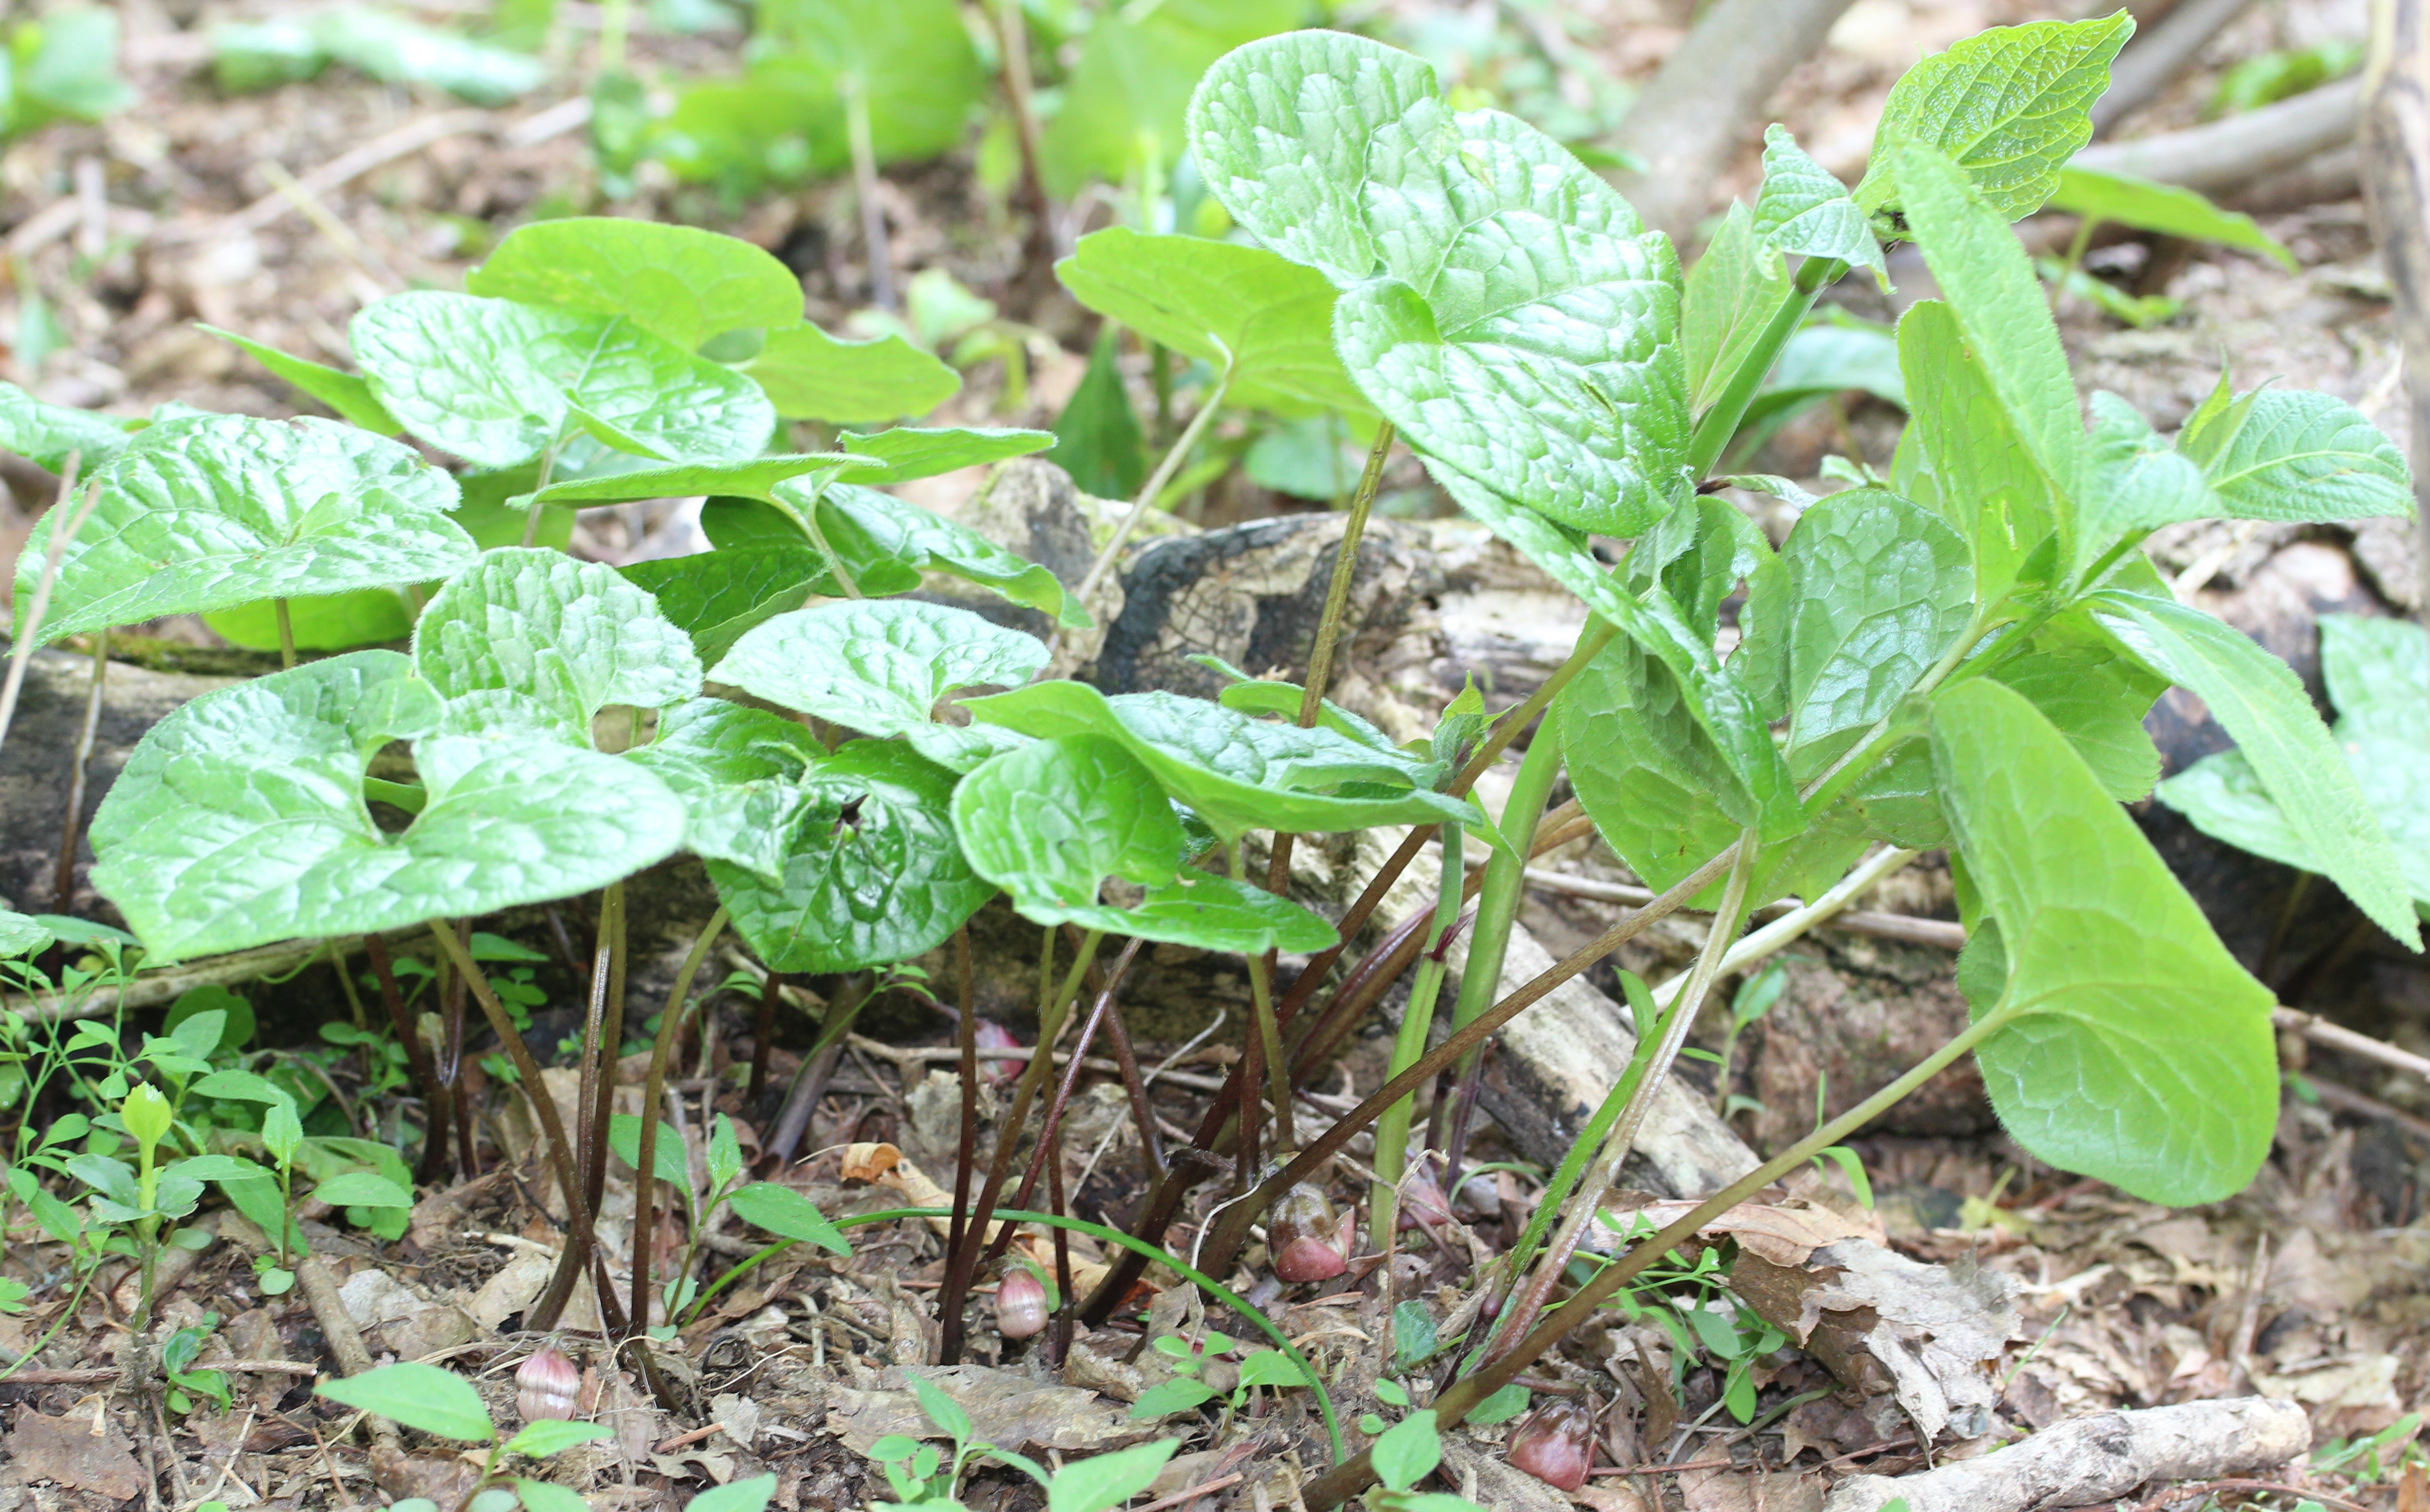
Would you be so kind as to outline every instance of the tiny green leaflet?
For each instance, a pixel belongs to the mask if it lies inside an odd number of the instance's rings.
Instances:
[[[2181,187],[2071,164],[2060,170],[2057,188],[2044,208],[2078,216],[2085,223],[2113,223],[2174,237],[2208,241],[2260,253],[2292,273],[2298,267],[2292,252],[2263,231],[2251,216],[2221,208],[2200,193]]]
[[[356,428],[323,420],[265,421],[235,416],[200,416],[153,424],[91,474],[100,492],[92,515],[66,550],[40,635],[45,640],[172,614],[217,610],[278,597],[318,596],[446,577],[474,559],[474,543],[446,514],[458,498],[453,479],[408,447]],[[16,566],[19,634],[60,516],[55,511],[37,523]]]
[[[969,774],[957,789],[951,805],[956,833],[974,870],[1011,893],[1016,910],[1042,925],[1062,923],[1154,941],[1258,954],[1276,949],[1298,953],[1324,949],[1339,939],[1331,926],[1293,903],[1244,881],[1181,869],[1186,837],[1157,776],[1115,739],[1091,733],[1040,740],[989,761]],[[1099,902],[1107,877],[1146,889],[1143,897],[1128,908]]]
[[[1830,258],[1871,270],[1886,290],[1888,286],[1887,265],[1879,243],[1847,188],[1802,149],[1787,127],[1774,123],[1766,129],[1762,183],[1750,224],[1754,243],[1770,277],[1784,276],[1786,253]]]
[[[951,693],[969,687],[1022,687],[1048,664],[1048,649],[1032,637],[994,625],[968,610],[907,600],[838,602],[777,616],[742,636],[712,673],[712,678],[772,703],[874,737],[903,737],[922,756],[961,773],[1019,740],[1000,725],[957,726],[936,722],[932,711]]]

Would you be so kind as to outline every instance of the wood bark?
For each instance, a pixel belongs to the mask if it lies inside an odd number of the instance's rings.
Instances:
[[[2406,378],[2411,458],[2418,505],[2430,506],[2430,0],[2376,0],[2372,60],[2364,80],[2363,174],[2379,246],[2393,288]],[[2425,521],[2416,556],[2422,574],[2423,613],[2430,616],[2430,521]]]
[[[2225,193],[2353,140],[2361,120],[2363,81],[2351,79],[2320,88],[2280,102],[2185,130],[2086,148],[2070,161],[2075,166],[2178,185],[2210,194]]]

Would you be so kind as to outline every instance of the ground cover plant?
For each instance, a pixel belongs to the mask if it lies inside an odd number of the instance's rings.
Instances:
[[[1942,1070],[1971,1056],[2008,1138],[2044,1164],[2172,1207],[2229,1199],[2255,1180],[2280,1118],[2274,993],[2237,960],[2122,806],[2153,793],[2211,833],[2326,879],[2392,939],[2420,950],[2422,640],[2410,626],[2326,621],[2332,732],[2284,661],[2170,590],[2140,548],[2155,530],[2202,519],[2317,523],[2411,515],[2414,484],[2395,445],[2346,401],[2229,372],[2171,438],[2117,394],[2080,391],[2050,309],[2085,251],[2040,268],[2009,227],[2051,200],[2256,248],[2252,224],[2068,165],[2133,24],[2124,15],[1993,29],[1923,60],[1893,91],[1854,188],[1773,126],[1754,203],[1734,207],[1693,268],[1569,148],[1511,114],[1456,107],[1417,56],[1346,31],[1290,30],[1212,51],[1172,142],[1138,126],[1121,161],[1069,158],[1153,200],[1171,146],[1240,237],[1108,226],[1053,269],[1073,299],[1198,369],[1198,399],[1074,582],[886,488],[1071,446],[1076,430],[911,424],[957,386],[950,366],[901,336],[841,337],[805,320],[796,274],[748,241],[683,226],[574,217],[518,228],[455,291],[393,292],[354,317],[347,369],[217,331],[337,417],[281,421],[179,410],[131,423],[6,393],[0,444],[61,478],[16,563],[10,697],[31,651],[83,636],[100,679],[111,632],[168,614],[201,614],[277,649],[281,669],[191,700],[149,729],[92,818],[92,880],[126,930],[0,912],[8,974],[54,1011],[8,1026],[19,1098],[71,1085],[87,1109],[8,1146],[8,1193],[73,1254],[78,1289],[113,1253],[140,1262],[141,1302],[212,1185],[270,1240],[257,1276],[273,1295],[311,1265],[299,1200],[392,1240],[415,1201],[405,1139],[341,1133],[297,1059],[245,1052],[234,994],[197,988],[133,1054],[99,1009],[142,971],[315,939],[382,1005],[395,1038],[362,1030],[363,1059],[420,1093],[423,1180],[478,1169],[467,1006],[477,1005],[565,1223],[526,1331],[556,1331],[583,1291],[619,1364],[673,1404],[685,1329],[790,1245],[850,1255],[853,1225],[932,1218],[947,1224],[935,1365],[962,1362],[976,1288],[1037,1293],[1058,1363],[1078,1326],[1131,1314],[1152,1266],[1274,1342],[1234,1361],[1204,1322],[1155,1340],[1173,1363],[1134,1416],[1239,1415],[1306,1402],[1331,1452],[1304,1499],[1435,1512],[1468,1503],[1420,1489],[1458,1424],[1515,1419],[1531,1368],[1608,1303],[1728,1365],[1722,1404],[1743,1424],[1780,1329],[1720,1308],[1713,1262],[1679,1253],[1754,1193],[1821,1160]],[[1604,1210],[1709,996],[1924,851],[1947,852],[1968,944],[1955,970],[1971,1020],[1912,1066],[1664,1223],[1620,1232]],[[1465,1169],[1481,1061],[1505,1028],[1560,987],[1680,911],[1711,918],[1691,970],[1667,991],[1625,978],[1637,1045],[1453,1338],[1402,1299],[1378,1412],[1342,1431],[1327,1377],[1225,1279],[1254,1252],[1285,1285],[1342,1275],[1358,1231],[1323,1195],[1359,1135],[1388,1300],[1400,1208],[1423,1227]],[[1107,692],[1054,669],[1140,523],[1229,407],[1329,422],[1368,443],[1301,682],[1212,665],[1221,693]],[[890,991],[957,1000],[960,1153],[950,1202],[840,1218],[747,1163],[731,1119],[682,1123],[683,1047],[707,962],[736,945],[759,972],[755,1097],[788,977],[834,985],[803,1074],[757,1152],[783,1168],[864,1006]],[[1584,607],[1575,649],[1533,695],[1497,708],[1472,687],[1411,741],[1331,701],[1358,549],[1394,448]],[[730,94],[695,91],[673,119],[702,142],[778,98],[862,176],[958,133],[979,64],[951,48],[927,120],[884,79],[959,10],[907,5],[849,25],[762,6],[767,48]],[[1731,470],[1784,405],[1773,378],[1825,289],[1852,275],[1886,283],[1904,245],[1938,288],[1885,335],[1909,420],[1890,463],[1818,500],[1789,479]],[[1214,1104],[1182,1148],[1162,1142],[1118,1005],[1142,951],[1237,955],[1251,994]],[[988,1440],[945,1390],[911,1378],[932,1437],[886,1435],[869,1452],[900,1505],[957,1506],[970,1474],[1007,1466],[1070,1512],[1120,1506],[1153,1482],[1178,1438],[1045,1467]],[[510,1437],[456,1373],[408,1361],[324,1384],[325,1397],[487,1452],[463,1504],[563,1512],[571,1490],[502,1471],[612,1430],[534,1421]],[[1585,825],[1645,884],[1651,898],[1515,991],[1502,989],[1531,859]],[[570,1103],[551,1092],[491,916],[596,897]],[[1004,1089],[983,1159],[971,921],[1000,897],[1038,933],[1036,1049]],[[1090,1052],[1114,1055],[1141,1128],[1146,1189],[1119,1229],[1067,1212],[1061,1138]],[[627,1023],[628,882],[688,853],[716,891],[655,1024]],[[575,509],[694,495],[710,550],[615,569],[563,551]],[[1410,976],[1386,1078],[1311,1136],[1294,1103],[1402,975]],[[1393,848],[1344,910],[1290,896],[1295,842],[1374,831]],[[2163,783],[2145,715],[2171,686],[2197,695],[2238,745]],[[634,1241],[619,1285],[604,1231],[610,1153],[635,1174]],[[1119,59],[1173,6],[1091,30],[1074,79]],[[391,951],[409,939],[433,958],[428,1016],[409,1006]],[[1800,511],[1776,549],[1726,490]],[[705,1492],[709,1512],[768,1505],[774,1477]],[[712,1257],[720,1208],[757,1233],[737,1265]],[[618,1059],[647,1051],[639,1115],[618,1110]],[[1477,779],[1523,739],[1506,799],[1490,813]],[[1434,895],[1406,921],[1378,915],[1405,874]],[[1186,1251],[1171,1231],[1206,1184],[1221,1192]],[[1110,1248],[1085,1287],[1063,1246],[1076,1232]],[[1002,602],[996,618],[923,591],[943,582]],[[930,980],[916,962],[944,948],[961,980]]]

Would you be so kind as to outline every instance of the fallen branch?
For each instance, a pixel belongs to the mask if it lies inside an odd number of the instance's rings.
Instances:
[[[2375,7],[2372,55],[2365,75],[2369,115],[2362,133],[2362,169],[2375,237],[2392,286],[2398,332],[2407,373],[2407,425],[2417,503],[2430,503],[2430,247],[2422,233],[2425,216],[2430,216],[2430,0],[2394,0]],[[2417,523],[2416,553],[2422,614],[2430,614],[2430,509]]]
[[[2351,79],[2322,87],[2280,102],[2181,131],[2089,147],[2070,161],[2072,166],[2139,177],[2214,194],[2232,191],[2353,140],[2361,123],[2362,81]]]
[[[2058,1424],[1987,1455],[1905,1477],[1857,1476],[1839,1486],[1824,1504],[1824,1512],[1876,1512],[1893,1500],[1903,1500],[1909,1512],[2027,1512],[2034,1508],[2084,1506],[2122,1498],[2148,1482],[2213,1479],[2280,1466],[2309,1448],[2312,1428],[2305,1410],[2291,1401],[2254,1397],[2195,1402],[2140,1410],[2102,1413]]]
[[[2147,32],[2135,38],[2118,58],[2111,70],[2110,85],[2089,111],[2096,133],[2105,133],[2114,124],[2158,94],[2169,82],[2192,62],[2212,38],[2249,8],[2253,0],[2182,0]]]
[[[137,973],[122,994],[99,989],[75,997],[58,991],[44,995],[0,994],[0,1008],[29,1021],[47,1022],[55,1019],[109,1017],[121,1005],[131,1009],[172,1002],[192,988],[208,985],[226,986],[277,975],[302,966],[325,950],[327,940],[293,940]],[[426,938],[426,929],[417,927],[386,932],[378,938],[393,944]],[[359,947],[360,936],[346,939],[348,953]]]

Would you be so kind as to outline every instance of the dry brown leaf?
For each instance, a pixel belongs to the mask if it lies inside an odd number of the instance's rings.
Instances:
[[[1847,1238],[1881,1243],[1880,1231],[1822,1205],[1793,1202],[1780,1205],[1744,1204],[1704,1226],[1701,1232],[1708,1236],[1729,1235],[1741,1247],[1778,1267],[1803,1266],[1814,1251]],[[1633,1208],[1659,1230],[1688,1214],[1698,1205],[1694,1202],[1665,1200],[1640,1203]],[[1615,1206],[1614,1216],[1627,1218],[1630,1212]]]
[[[847,1146],[841,1157],[840,1175],[845,1181],[877,1182],[903,1161],[902,1152],[893,1144],[881,1142],[859,1142]]]
[[[877,1377],[877,1390],[837,1388],[828,1409],[827,1425],[853,1452],[864,1454],[881,1437],[897,1434],[919,1437],[942,1437],[924,1413],[907,1383],[914,1375],[944,1390],[972,1419],[976,1437],[1004,1447],[1033,1453],[1092,1454],[1158,1437],[1157,1424],[1130,1421],[1125,1409],[1091,1392],[1069,1387],[1043,1385],[1024,1375],[974,1365],[951,1367],[890,1367]]]
[[[106,1415],[80,1407],[61,1419],[45,1416],[28,1406],[20,1413],[15,1427],[5,1437],[8,1461],[24,1481],[51,1481],[67,1489],[92,1491],[121,1502],[141,1495],[146,1488],[144,1474],[133,1455],[128,1439]]]

